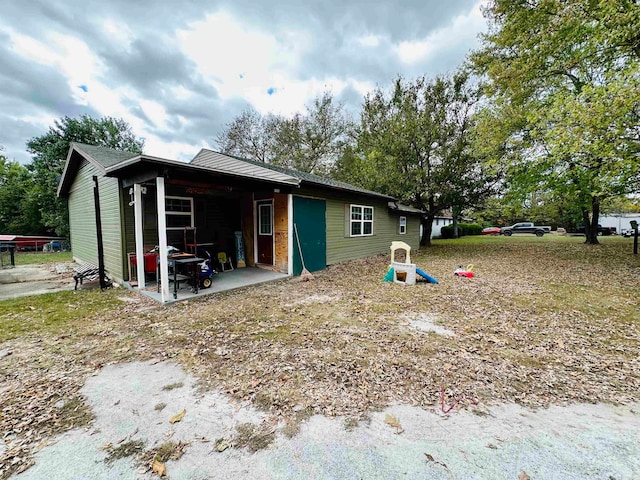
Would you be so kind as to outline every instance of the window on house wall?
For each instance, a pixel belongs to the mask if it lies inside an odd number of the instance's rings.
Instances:
[[[166,222],[167,230],[181,230],[185,227],[194,227],[194,217],[193,198],[187,197],[166,196],[165,200]]]
[[[368,236],[373,235],[373,225],[374,217],[373,213],[374,209],[372,206],[354,205],[350,205],[350,236]]]
[[[270,203],[268,204],[261,204],[258,206],[259,210],[259,235],[266,235],[268,236],[272,235],[272,204]]]
[[[406,234],[406,224],[407,224],[405,216],[401,216],[400,218],[399,216],[399,234],[404,235],[402,234]]]

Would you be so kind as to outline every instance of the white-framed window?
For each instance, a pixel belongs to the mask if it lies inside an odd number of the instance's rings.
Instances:
[[[273,233],[272,210],[272,203],[263,203],[258,205],[258,234],[262,236],[271,236]]]
[[[369,236],[373,235],[374,209],[372,206],[355,205],[353,203],[350,207],[350,236]]]
[[[193,198],[189,197],[165,196],[165,204],[166,222],[167,230],[181,230],[185,227],[194,227],[194,209]]]
[[[404,216],[400,216],[399,219],[399,234],[403,235],[406,234],[406,228],[407,224],[406,217]]]

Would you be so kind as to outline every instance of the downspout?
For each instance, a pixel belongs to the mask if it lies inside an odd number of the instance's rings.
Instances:
[[[95,217],[96,227],[97,243],[98,263],[100,287],[102,291],[108,287],[105,276],[104,253],[102,232],[99,189],[98,178],[97,176],[93,176],[94,186],[94,195]]]

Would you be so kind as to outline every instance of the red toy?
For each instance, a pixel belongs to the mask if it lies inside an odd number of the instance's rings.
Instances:
[[[467,266],[466,270],[461,266],[460,266],[455,270],[454,275],[460,277],[473,278],[474,276],[473,271],[472,273],[473,265],[474,264],[471,264]]]

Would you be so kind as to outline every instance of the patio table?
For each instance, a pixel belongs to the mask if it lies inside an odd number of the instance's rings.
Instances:
[[[202,263],[205,259],[187,254],[176,254],[178,255],[169,256],[167,260],[168,267],[173,268],[173,278],[169,279],[173,281],[173,293],[174,299],[177,299],[177,289],[179,281],[192,280],[193,282],[193,290],[197,295],[199,286],[198,271],[197,273],[198,264]],[[182,269],[191,267],[191,275],[178,274],[178,270]],[[161,283],[158,282],[158,289]],[[160,278],[158,273],[158,279]]]

